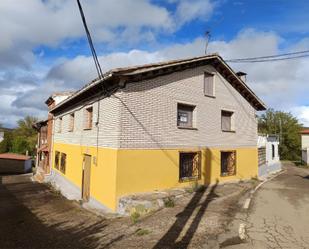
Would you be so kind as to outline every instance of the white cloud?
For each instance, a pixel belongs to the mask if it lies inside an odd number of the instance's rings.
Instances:
[[[177,7],[175,15],[176,17],[177,23],[181,25],[187,22],[195,19],[208,20],[213,12],[215,5],[213,2],[205,0],[197,0],[193,1],[189,0],[179,0],[179,3]]]
[[[290,109],[290,111],[293,115],[297,116],[299,120],[304,126],[309,127],[309,106],[303,105],[305,106],[297,106]]]

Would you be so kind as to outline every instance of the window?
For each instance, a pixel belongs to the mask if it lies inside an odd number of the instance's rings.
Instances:
[[[214,81],[214,75],[209,73],[206,73],[205,71],[204,76],[204,92],[205,96],[215,97],[213,96],[215,96]]]
[[[85,113],[85,124],[84,129],[92,129],[93,115],[93,107],[88,107],[90,108],[86,108]]]
[[[181,128],[193,128],[193,117],[195,106],[188,105],[182,104],[178,104],[177,109],[178,107],[177,114],[177,126]]]
[[[59,166],[60,152],[59,151],[55,151],[55,168],[59,170]]]
[[[58,133],[61,133],[62,131],[62,118],[61,116],[58,120]]]
[[[221,176],[228,176],[235,175],[236,173],[236,151],[224,151],[226,152],[221,152]]]
[[[272,145],[272,159],[276,158],[275,157],[275,147],[273,143]]]
[[[179,176],[180,180],[195,179],[200,179],[201,163],[200,156],[201,158],[201,153],[199,152],[181,152],[180,155],[180,171]]]
[[[71,133],[74,129],[74,123],[75,115],[73,112],[72,114],[70,114],[69,126],[69,130]]]
[[[235,113],[228,111],[221,111],[221,127],[222,131],[234,131],[233,122],[233,114]]]
[[[60,169],[60,171],[64,174],[65,174],[66,168],[66,154],[65,153],[61,153]]]

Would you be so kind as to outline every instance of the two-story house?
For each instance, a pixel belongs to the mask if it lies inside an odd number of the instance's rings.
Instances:
[[[265,105],[246,84],[227,64],[220,56],[215,54],[205,56],[133,67],[115,69],[106,73],[103,79],[95,79],[49,111],[54,117],[52,158],[53,162],[52,174],[54,182],[66,196],[98,204],[117,212],[119,197],[130,194],[179,187],[189,186],[193,183],[208,184],[243,179],[249,179],[258,175],[257,125],[256,111],[265,110]]]

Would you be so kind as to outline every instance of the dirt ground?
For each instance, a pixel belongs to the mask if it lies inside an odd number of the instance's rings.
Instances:
[[[218,234],[224,232],[228,223],[239,208],[239,198],[254,185],[255,181],[237,184],[215,185],[177,200],[174,207],[162,209],[146,217],[140,219],[135,224],[130,217],[112,218],[105,218],[83,208],[76,202],[67,200],[46,185],[30,181],[28,176],[2,176],[0,180],[0,229],[1,233],[0,242],[0,248],[158,248],[206,248],[215,241]]]

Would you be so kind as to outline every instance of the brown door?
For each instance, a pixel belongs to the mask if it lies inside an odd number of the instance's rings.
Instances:
[[[90,195],[90,182],[91,164],[91,156],[87,155],[84,155],[83,164],[82,184],[82,198],[85,202],[89,201]]]

